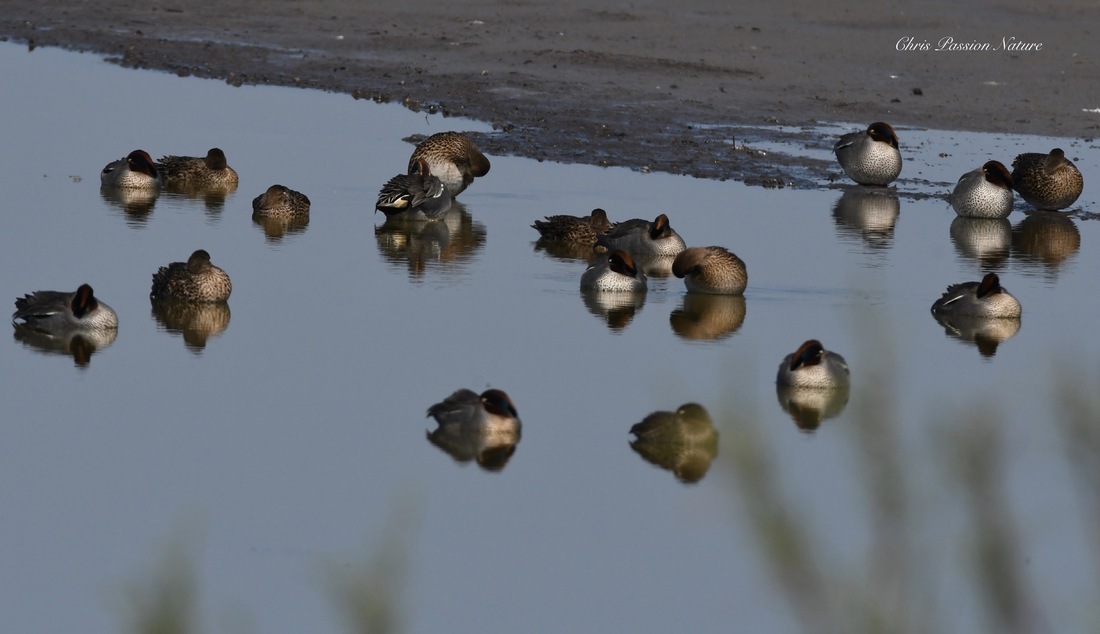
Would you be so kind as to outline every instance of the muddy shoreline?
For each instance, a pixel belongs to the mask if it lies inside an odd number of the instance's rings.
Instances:
[[[488,4],[463,0],[438,4],[415,1],[385,8],[348,0],[274,3],[236,0],[208,5],[149,3],[131,7],[95,0],[75,5],[57,0],[8,2],[0,24],[0,36],[33,47],[52,46],[102,54],[121,65],[224,80],[234,85],[265,84],[319,89],[492,123],[495,132],[476,136],[486,153],[667,172],[767,186],[814,187],[840,173],[831,162],[752,150],[754,141],[779,141],[822,150],[833,142],[808,128],[819,122],[886,120],[899,126],[1089,138],[1100,127],[1100,96],[1091,88],[1100,72],[1099,10],[1085,2],[1064,2],[1057,8],[1031,9],[1026,2],[1000,3],[977,10],[961,3],[932,2],[913,14],[892,3],[856,3],[843,9],[799,2],[785,6],[756,2],[734,8],[718,1],[692,0],[675,6],[609,3]],[[996,50],[935,50],[946,37],[970,47],[985,43]],[[1004,50],[1008,41],[1029,43],[1031,50]]]

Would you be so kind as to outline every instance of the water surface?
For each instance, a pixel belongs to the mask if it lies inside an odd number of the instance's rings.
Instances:
[[[332,94],[222,83],[120,69],[88,55],[0,46],[0,75],[11,89],[0,105],[9,127],[0,180],[7,199],[0,223],[0,298],[88,283],[121,315],[118,338],[81,364],[13,338],[0,356],[5,423],[0,438],[0,610],[11,631],[118,631],[129,587],[142,584],[175,534],[191,539],[203,631],[338,631],[343,617],[327,581],[330,571],[369,568],[370,554],[398,549],[402,572],[391,580],[406,631],[639,631],[697,630],[798,631],[797,621],[750,526],[729,443],[754,428],[782,473],[780,489],[798,508],[821,561],[862,583],[871,534],[857,443],[861,417],[883,416],[896,432],[921,514],[912,529],[930,569],[929,593],[964,630],[978,623],[972,594],[954,592],[969,559],[935,434],[963,424],[962,412],[985,411],[1005,435],[1006,490],[1043,617],[1057,630],[1080,623],[1096,587],[1051,392],[1066,371],[1094,380],[1098,346],[1090,318],[1100,310],[1095,292],[1098,162],[1092,141],[899,129],[907,160],[897,196],[862,198],[853,188],[822,182],[817,190],[773,190],[674,176],[492,156],[492,172],[460,196],[463,208],[444,225],[395,228],[372,210],[378,188],[403,168],[412,148],[403,137],[452,129],[488,131],[486,124],[419,114]],[[556,213],[585,214],[598,205],[615,220],[666,213],[689,245],[726,245],[748,263],[750,281],[743,302],[693,302],[676,278],[654,278],[643,301],[609,314],[577,291],[583,263],[534,249],[533,219]],[[941,199],[959,175],[987,161],[1062,146],[1085,174],[1086,190],[1071,214],[1033,219],[1021,203],[1006,223],[967,231]],[[509,392],[525,425],[515,453],[499,473],[456,461],[427,441],[425,409],[462,386],[479,391],[491,386]],[[136,148],[162,154],[201,155],[217,145],[240,175],[240,188],[220,201],[163,193],[153,201],[127,201],[100,194],[99,169]],[[229,307],[205,336],[189,335],[152,311],[148,298],[151,272],[202,247],[234,280]],[[628,430],[648,414],[690,402],[707,407],[724,442],[702,479],[690,485],[630,450]],[[852,369],[852,393],[806,434],[780,405],[773,380],[779,360],[810,337],[845,355]],[[1025,308],[1019,331],[993,347],[946,334],[927,309],[949,283],[976,279],[993,269]],[[251,199],[276,182],[303,192],[313,201],[309,224],[278,234],[251,221]],[[825,142],[814,148],[761,147],[827,159]],[[886,395],[885,414],[865,404]]]

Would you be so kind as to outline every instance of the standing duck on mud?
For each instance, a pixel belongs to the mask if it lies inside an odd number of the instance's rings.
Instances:
[[[833,150],[840,165],[849,178],[862,185],[885,186],[896,180],[902,170],[902,157],[900,153],[898,138],[893,128],[885,122],[874,122],[866,130],[845,134],[835,143]]]

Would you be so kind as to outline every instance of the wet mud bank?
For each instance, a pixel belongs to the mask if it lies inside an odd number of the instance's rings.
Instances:
[[[1090,112],[1089,78],[1100,75],[1100,42],[1089,31],[1100,11],[1081,1],[1038,12],[1022,2],[984,8],[982,15],[952,3],[931,2],[918,16],[879,3],[840,9],[799,2],[779,10],[768,2],[728,8],[724,3],[690,0],[686,6],[608,3],[486,4],[461,0],[443,5],[418,1],[385,8],[347,0],[271,3],[237,0],[210,6],[158,3],[123,8],[97,0],[74,5],[56,0],[9,3],[0,23],[0,36],[33,47],[54,46],[101,54],[120,65],[223,80],[233,85],[264,84],[328,90],[380,102],[398,102],[414,110],[491,122],[494,132],[474,135],[486,153],[665,172],[773,187],[816,187],[840,175],[834,163],[819,157],[754,149],[758,144],[826,151],[833,143],[816,129],[819,122],[888,120],[896,126],[1091,137],[1100,125],[1100,114]],[[960,42],[999,41],[1009,36],[1042,46],[1022,50],[935,51],[932,46],[946,35]]]

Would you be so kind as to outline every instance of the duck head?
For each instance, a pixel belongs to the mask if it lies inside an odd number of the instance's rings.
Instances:
[[[982,166],[982,170],[985,176],[985,180],[994,185],[1007,189],[1012,189],[1012,178],[1010,173],[1004,165],[998,161],[994,160],[990,160]]]
[[[983,277],[976,292],[976,296],[981,299],[1004,291],[1000,284],[997,274],[990,272]]]
[[[483,405],[488,412],[500,416],[505,416],[514,418],[518,418],[518,412],[509,397],[504,391],[497,389],[490,389],[483,392],[480,396]]]
[[[157,174],[156,164],[148,153],[139,149],[131,152],[127,157],[127,162],[128,168],[132,171],[146,174],[155,178]]]
[[[874,141],[887,143],[896,149],[899,147],[898,138],[893,128],[887,123],[879,121],[871,124],[868,128],[867,133]]]
[[[609,254],[608,259],[609,268],[614,272],[634,278],[637,276],[637,269],[633,260],[629,253],[624,250],[620,249]]]
[[[801,367],[807,367],[819,364],[823,358],[825,350],[819,341],[811,339],[806,341],[797,349],[792,358],[789,368],[792,372]]]
[[[71,308],[73,313],[76,318],[82,318],[82,317],[98,308],[98,303],[94,295],[92,287],[85,283],[80,286],[75,293],[71,302]]]
[[[209,253],[202,249],[200,249],[193,252],[189,258],[187,264],[188,271],[196,272],[209,267],[211,264],[211,259]]]
[[[654,240],[671,236],[672,232],[667,215],[661,213],[651,224],[649,231],[650,238]]]
[[[226,158],[224,152],[218,148],[211,148],[203,159],[206,166],[212,170],[224,170],[228,167]]]

